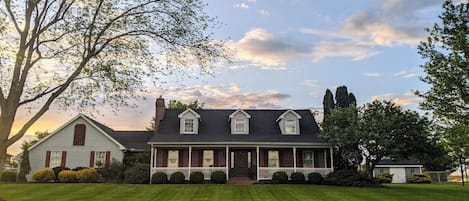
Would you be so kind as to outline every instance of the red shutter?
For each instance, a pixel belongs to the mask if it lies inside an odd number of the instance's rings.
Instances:
[[[50,160],[51,152],[50,151],[46,151],[45,168],[46,166],[46,168],[50,167]]]
[[[199,155],[199,167],[203,167],[203,150],[200,150]]]
[[[90,162],[89,166],[92,167],[94,167],[94,159],[95,153],[96,152],[92,151],[90,153]]]
[[[74,136],[73,145],[84,145],[85,143],[86,130],[86,126],[83,124],[77,124],[76,126],[75,124]]]
[[[66,167],[66,158],[67,152],[66,151],[62,151],[61,168],[62,167]]]
[[[106,151],[106,164],[109,165],[110,163],[110,153],[111,155],[110,151]]]

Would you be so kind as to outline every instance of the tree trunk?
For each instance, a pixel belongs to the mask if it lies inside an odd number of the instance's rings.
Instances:
[[[2,171],[3,172],[5,160],[6,159],[6,155],[7,147],[5,146],[1,143],[0,144],[0,184],[1,182],[2,173],[1,175]]]

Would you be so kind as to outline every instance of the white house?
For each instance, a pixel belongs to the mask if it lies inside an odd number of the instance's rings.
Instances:
[[[386,160],[381,160],[376,165],[373,173],[375,177],[385,173],[393,174],[392,183],[407,183],[409,178],[415,174],[422,174],[422,171],[423,165],[418,162],[419,161],[413,160],[402,160],[398,161]]]
[[[144,131],[116,131],[82,114],[79,114],[36,144],[29,148],[29,157],[31,168],[31,172],[44,168],[58,167],[58,166],[71,168],[82,167],[94,167],[101,166],[113,159],[115,159],[122,162],[125,151],[142,151],[149,148],[146,143],[152,135],[152,132]],[[27,175],[28,180],[31,178],[31,174]]]

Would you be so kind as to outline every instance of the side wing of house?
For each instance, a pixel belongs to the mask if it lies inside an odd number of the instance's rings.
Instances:
[[[71,168],[82,167],[95,167],[103,165],[113,159],[117,159],[118,161],[122,161],[124,156],[123,150],[124,148],[104,131],[99,128],[85,117],[81,115],[79,115],[45,138],[29,149],[29,157],[32,172],[44,168],[51,168],[59,166]]]

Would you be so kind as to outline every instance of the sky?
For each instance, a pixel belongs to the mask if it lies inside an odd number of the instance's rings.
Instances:
[[[310,0],[206,0],[206,12],[222,23],[214,32],[213,39],[218,40],[227,40],[227,45],[232,51],[233,63],[213,67],[213,75],[204,74],[192,76],[178,75],[162,78],[166,82],[151,90],[152,94],[146,94],[146,100],[139,101],[136,108],[121,108],[116,114],[106,107],[97,107],[97,111],[87,110],[83,111],[61,110],[53,107],[30,129],[23,140],[31,139],[35,131],[53,131],[81,112],[91,116],[100,122],[116,130],[143,130],[148,126],[155,109],[155,99],[160,95],[167,100],[174,99],[186,102],[197,100],[204,103],[204,108],[224,108],[228,109],[247,108],[311,109],[320,111],[325,90],[330,89],[334,92],[337,86],[346,85],[349,91],[355,94],[359,105],[375,100],[390,100],[408,109],[418,110],[419,98],[412,94],[414,90],[425,90],[430,88],[418,78],[425,75],[420,67],[424,62],[417,52],[417,45],[428,36],[424,29],[439,21],[438,16],[441,12],[442,0],[330,0],[326,1]],[[21,111],[17,116],[17,128],[30,114],[26,111]],[[8,152],[16,153],[20,143],[16,143]]]

